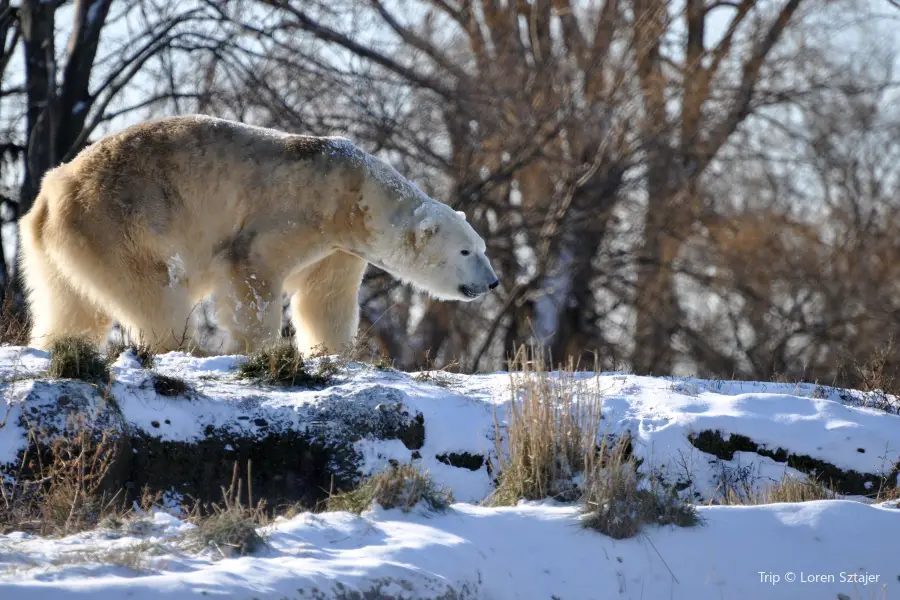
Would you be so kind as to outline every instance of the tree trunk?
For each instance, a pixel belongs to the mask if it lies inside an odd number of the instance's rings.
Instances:
[[[55,152],[54,109],[54,92],[55,88],[54,75],[55,56],[54,33],[56,3],[37,0],[24,0],[19,11],[24,51],[26,78],[26,158],[24,168],[24,176],[19,199],[19,216],[24,215],[30,208],[38,192],[43,174],[53,166]]]
[[[658,160],[651,164],[647,179],[648,203],[643,243],[638,256],[637,279],[635,291],[635,326],[631,368],[638,374],[669,374],[674,364],[673,334],[677,331],[681,316],[674,287],[673,263],[680,249],[678,221],[683,221],[685,216],[676,203],[677,193],[672,189],[664,160]]]

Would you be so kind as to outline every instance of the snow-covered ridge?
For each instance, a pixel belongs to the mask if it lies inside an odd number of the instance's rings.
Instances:
[[[206,594],[235,598],[351,598],[351,592],[389,598],[758,598],[900,598],[895,539],[900,539],[900,509],[843,500],[755,507],[700,507],[703,526],[690,529],[650,528],[635,539],[616,541],[578,527],[578,508],[544,503],[502,509],[477,506],[493,487],[486,460],[495,464],[494,412],[502,425],[509,396],[509,374],[442,375],[446,388],[415,380],[411,375],[351,363],[332,386],[321,390],[267,388],[239,380],[232,371],[242,357],[196,358],[172,352],[159,357],[156,372],[183,378],[195,392],[189,397],[162,398],[153,391],[152,375],[124,354],[114,366],[112,395],[141,461],[166,444],[196,444],[216,432],[224,445],[248,445],[253,438],[311,432],[353,450],[348,476],[377,472],[390,460],[418,462],[453,492],[458,503],[442,516],[377,510],[358,517],[342,513],[303,515],[273,525],[268,549],[254,556],[226,560],[180,553],[164,542],[189,526],[164,513],[149,516],[155,526],[127,535],[98,531],[59,540],[43,540],[20,534],[0,536],[0,597],[29,599],[60,596],[156,597],[161,590],[176,598]],[[857,393],[818,386],[640,377],[615,373],[594,375],[603,394],[608,434],[630,433],[643,469],[653,468],[697,499],[706,500],[723,480],[740,472],[760,488],[796,471],[778,460],[777,449],[885,482],[900,459],[900,416],[853,405]],[[77,384],[44,380],[48,355],[19,347],[0,350],[0,465],[12,463],[26,442],[22,423],[87,409],[97,412],[102,400]],[[145,562],[142,572],[91,561],[90,554],[148,541],[161,544],[161,554]],[[723,443],[742,435],[771,456],[738,449],[719,459],[690,441],[703,432],[717,432]],[[447,464],[452,453],[481,458],[463,466]],[[787,581],[788,574],[829,576],[817,582]],[[234,460],[253,450],[232,446]],[[253,472],[265,470],[263,457],[256,455]],[[42,410],[63,405],[62,413]],[[86,560],[66,560],[79,552]]]

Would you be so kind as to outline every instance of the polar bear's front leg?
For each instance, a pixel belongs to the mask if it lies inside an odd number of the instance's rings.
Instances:
[[[234,265],[230,270],[230,278],[218,286],[215,294],[217,315],[220,326],[229,331],[231,339],[230,353],[250,353],[277,339],[280,331],[282,311],[282,286],[255,268],[238,265]]]
[[[329,352],[341,352],[354,343],[359,325],[359,307],[358,294],[367,262],[355,256],[338,251],[315,264],[290,276],[285,284],[285,289],[291,296],[291,319],[296,332],[296,343],[301,352],[324,348]]]

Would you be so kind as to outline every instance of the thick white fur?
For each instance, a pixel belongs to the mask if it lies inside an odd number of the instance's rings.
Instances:
[[[358,293],[366,263],[372,263],[443,300],[469,300],[486,292],[497,280],[484,253],[485,243],[459,213],[433,200],[389,166],[358,149],[345,139],[298,136],[203,116],[188,116],[151,121],[103,138],[46,176],[33,208],[21,219],[22,267],[32,318],[31,345],[45,349],[61,336],[84,335],[101,344],[112,322],[117,320],[128,333],[167,351],[194,339],[193,310],[200,299],[215,293],[219,324],[230,332],[230,352],[252,351],[278,336],[282,292],[291,294],[291,316],[301,351],[320,346],[336,351],[353,342],[359,322]]]

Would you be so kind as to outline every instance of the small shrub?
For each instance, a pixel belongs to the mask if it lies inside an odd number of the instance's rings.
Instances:
[[[103,382],[109,379],[109,373],[108,362],[98,351],[95,345],[83,338],[71,337],[58,340],[51,345],[49,375],[54,378],[69,379],[78,379],[93,383]]]
[[[418,373],[414,376],[414,380],[420,383],[424,383],[446,388],[452,387],[455,382],[452,376],[446,370],[437,370],[433,371],[423,371]]]
[[[98,527],[105,529],[114,530],[122,530],[125,526],[125,521],[118,515],[110,515],[101,520],[98,524]]]
[[[338,353],[340,361],[344,364],[352,362],[363,362],[371,364],[380,358],[384,358],[384,349],[380,347],[377,341],[371,336],[368,331],[360,331],[353,343],[345,345],[342,348],[330,350]]]
[[[315,387],[327,385],[333,378],[340,366],[326,357],[320,359],[318,368],[313,372],[308,362],[292,343],[283,342],[278,344],[262,349],[250,355],[245,363],[241,364],[239,368],[239,375],[243,378],[272,385],[291,386],[304,386]]]
[[[383,471],[369,478],[354,490],[330,496],[325,507],[330,511],[347,511],[359,514],[367,510],[374,501],[386,509],[400,508],[406,513],[423,501],[431,511],[440,512],[446,510],[453,501],[452,492],[436,485],[428,474],[419,470],[411,464],[396,466],[392,465]]]
[[[674,488],[667,488],[653,478],[646,487],[641,485],[642,479],[637,469],[637,462],[627,449],[627,439],[623,436],[608,452],[604,452],[605,460],[595,463],[593,470],[585,474],[584,493],[584,511],[583,526],[596,530],[615,539],[622,539],[636,536],[644,524],[673,525],[684,527],[697,525],[698,517],[695,507],[680,501]]]
[[[395,370],[395,364],[394,360],[390,358],[387,354],[378,354],[377,360],[373,361],[373,365],[377,370],[386,371]]]
[[[186,381],[180,378],[157,373],[154,376],[153,386],[157,394],[168,397],[184,396],[193,391]]]
[[[858,396],[845,394],[845,400],[865,406],[895,414],[900,414],[900,369],[897,364],[897,357],[898,351],[891,337],[887,343],[877,348],[866,361],[861,363],[853,361],[849,369],[848,379],[851,386],[860,390],[862,394]]]
[[[898,503],[894,508],[900,508],[900,487],[892,487],[880,489],[875,498],[875,503]]]
[[[509,421],[506,430],[507,451],[502,448],[502,432],[495,412],[495,427],[496,453],[500,458],[498,484],[489,501],[494,505],[513,505],[521,499],[538,500],[550,497],[565,501],[576,500],[581,494],[573,479],[578,474],[588,471],[597,456],[600,423],[602,418],[602,396],[595,378],[592,383],[577,373],[572,363],[557,374],[550,374],[544,365],[541,353],[532,349],[529,354],[523,345],[509,365],[512,398],[507,411]]]
[[[213,513],[199,521],[196,529],[191,532],[196,546],[213,548],[217,550],[225,557],[236,555],[243,556],[253,553],[266,546],[265,538],[257,531],[260,524],[261,517],[256,511],[243,507],[227,506],[225,507],[213,506]]]

